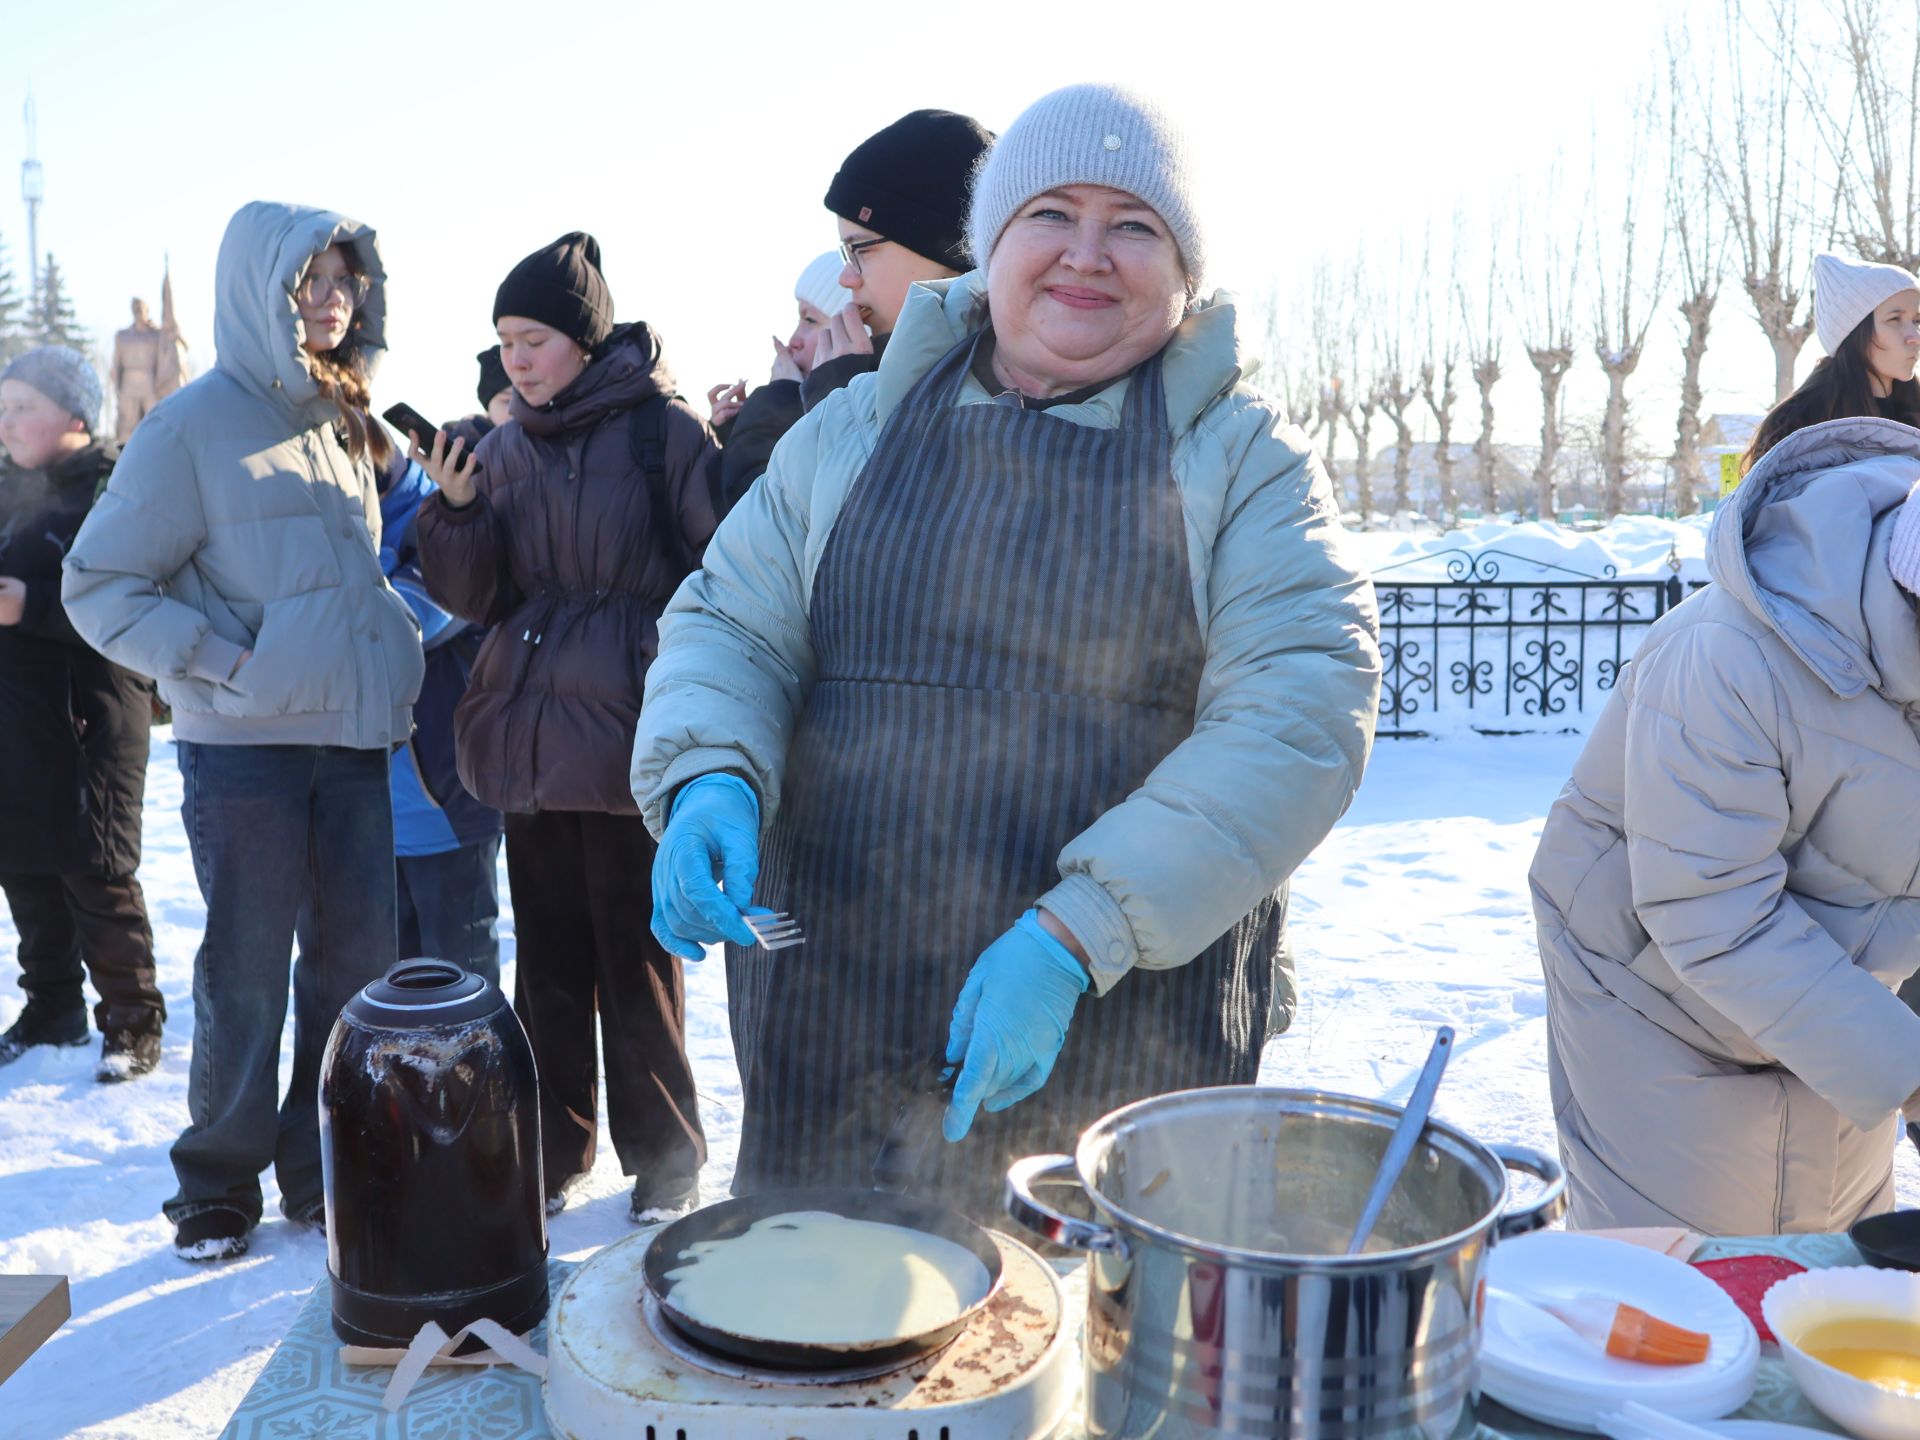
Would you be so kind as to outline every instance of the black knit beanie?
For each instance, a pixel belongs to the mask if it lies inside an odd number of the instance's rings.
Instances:
[[[608,336],[613,327],[613,301],[600,268],[601,256],[597,241],[586,232],[571,232],[523,259],[510,272],[497,291],[492,315],[496,324],[502,316],[520,316],[550,326],[590,351]]]
[[[920,255],[957,270],[969,269],[965,239],[971,177],[978,159],[992,144],[995,136],[967,115],[927,108],[910,113],[861,143],[847,156],[824,196],[828,210]]]
[[[483,411],[499,393],[508,388],[511,383],[503,364],[501,347],[496,344],[476,356],[479,365],[480,375],[477,392],[480,405]],[[500,313],[515,313],[509,310]]]

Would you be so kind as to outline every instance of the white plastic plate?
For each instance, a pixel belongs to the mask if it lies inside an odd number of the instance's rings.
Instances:
[[[1595,1433],[1597,1416],[1634,1400],[1684,1420],[1716,1420],[1745,1404],[1754,1390],[1760,1344],[1751,1324],[1720,1286],[1682,1262],[1638,1246],[1576,1233],[1547,1231],[1497,1245],[1485,1267],[1488,1287],[1549,1299],[1596,1295],[1629,1303],[1672,1323],[1710,1335],[1709,1359],[1691,1366],[1655,1366],[1614,1359],[1543,1311],[1488,1294],[1480,1366],[1483,1392],[1519,1413],[1569,1428]]]

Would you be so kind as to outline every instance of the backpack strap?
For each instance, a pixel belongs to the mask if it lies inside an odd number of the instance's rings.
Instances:
[[[643,472],[648,490],[653,527],[659,543],[679,571],[689,573],[692,569],[680,529],[674,519],[667,490],[666,425],[670,402],[678,397],[677,393],[657,393],[630,410],[629,445],[632,458]]]

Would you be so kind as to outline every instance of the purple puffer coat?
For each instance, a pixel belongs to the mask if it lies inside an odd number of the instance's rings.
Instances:
[[[463,785],[484,804],[513,813],[560,810],[638,814],[627,776],[646,670],[657,650],[656,623],[668,599],[698,560],[719,519],[706,477],[714,440],[704,419],[676,397],[665,411],[665,516],[678,535],[658,534],[646,475],[634,452],[630,412],[654,395],[674,392],[659,340],[642,322],[617,328],[576,381],[546,406],[535,410],[515,395],[512,421],[488,433],[476,452],[481,466],[474,503],[455,509],[438,493],[423,505],[417,521],[422,569],[429,591],[442,605],[476,624],[492,626],[454,720],[458,768]]]

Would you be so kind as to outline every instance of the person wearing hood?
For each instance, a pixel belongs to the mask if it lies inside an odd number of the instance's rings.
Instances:
[[[735,1193],[795,1185],[868,1185],[879,1145],[923,1068],[941,1053],[956,1075],[941,1148],[918,1179],[933,1193],[988,1215],[1011,1158],[1068,1149],[1082,1127],[1121,1104],[1169,1089],[1256,1079],[1283,924],[1278,892],[1352,799],[1371,743],[1381,669],[1372,586],[1344,552],[1331,484],[1305,438],[1273,401],[1245,385],[1244,333],[1231,295],[1206,291],[1206,234],[1185,141],[1158,105],[1120,87],[1084,85],[1043,96],[1013,123],[980,172],[969,227],[980,273],[913,287],[877,372],[837,392],[794,427],[668,608],[634,747],[632,787],[660,841],[653,929],[683,957],[727,940],[728,998],[745,1099]],[[806,932],[805,949],[764,953],[743,918],[754,905],[792,913]]]
[[[322,1047],[342,1004],[395,961],[395,892],[387,754],[407,738],[424,665],[417,624],[381,571],[376,470],[392,446],[368,412],[369,383],[384,345],[385,280],[373,229],[328,210],[253,201],[231,218],[216,261],[216,366],[161,404],[138,428],[65,559],[62,598],[78,634],[113,661],[155,679],[173,714],[187,831],[207,916],[196,960],[188,1127],[171,1150],[179,1191],[165,1205],[183,1259],[222,1259],[242,1254],[262,1213],[261,1171],[274,1166],[284,1215],[298,1223],[324,1223],[316,1093]],[[303,945],[293,967],[294,1065],[283,1103],[278,1084],[280,1037],[288,1006],[288,954],[303,901],[313,904],[315,945]]]
[[[97,1079],[120,1082],[149,1073],[159,1061],[166,1006],[156,981],[151,930],[138,878],[143,800],[152,718],[150,683],[87,647],[68,619],[59,598],[61,559],[115,464],[114,448],[97,437],[102,399],[101,381],[84,355],[68,348],[44,347],[23,353],[0,370],[0,735],[0,878],[17,934],[25,1007],[0,1039],[0,1064],[12,1063],[34,1046],[83,1046],[89,1031],[82,979],[89,972],[100,997],[93,1016],[103,1038]]]
[[[516,1005],[531,1040],[540,1076],[545,1184],[553,1210],[594,1163],[599,1065],[595,1061],[596,1010],[604,1054],[609,1128],[624,1173],[635,1177],[630,1210],[640,1224],[680,1213],[694,1204],[706,1147],[685,1040],[685,990],[680,964],[647,929],[653,844],[624,778],[647,668],[658,644],[656,625],[669,597],[699,561],[718,519],[705,476],[715,443],[705,422],[679,398],[658,337],[644,322],[617,324],[596,240],[576,231],[523,259],[500,285],[492,312],[513,394],[510,419],[484,437],[473,455],[443,433],[417,454],[440,489],[421,506],[417,524],[423,575],[434,598],[472,623],[491,627],[454,718],[459,775],[468,792],[506,815],[506,849],[517,936]]]
[[[1753,467],[1713,518],[1707,556],[1712,583],[1655,623],[1626,669],[1546,820],[1530,874],[1548,1002],[1548,1070],[1574,1228],[1680,1225],[1713,1236],[1838,1230],[1894,1204],[1893,1150],[1901,1114],[1920,1120],[1920,1017],[1894,992],[1920,968],[1920,727],[1920,628],[1912,595],[1920,589],[1920,431],[1887,417],[1887,402],[1911,405],[1920,339],[1920,282],[1902,270],[1823,258],[1816,270],[1815,324],[1830,354],[1757,431]]]

